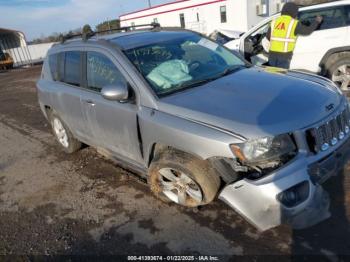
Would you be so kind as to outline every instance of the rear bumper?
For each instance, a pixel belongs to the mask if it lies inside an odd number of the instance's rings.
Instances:
[[[327,192],[321,186],[327,179],[338,174],[350,157],[350,137],[331,152],[319,159],[315,159],[315,157],[308,157],[304,155],[300,155],[288,165],[268,176],[259,180],[255,181],[245,179],[226,186],[220,194],[219,198],[229,205],[252,224],[260,230],[264,231],[282,224],[289,224],[294,228],[299,229],[308,227],[316,224],[326,219],[330,216],[329,209],[329,197]],[[309,186],[309,192],[307,198],[301,203],[295,206],[288,208],[279,201],[277,196],[281,193],[303,182],[307,182]]]

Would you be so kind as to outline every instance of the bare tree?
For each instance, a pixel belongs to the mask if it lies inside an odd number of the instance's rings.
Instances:
[[[323,3],[332,2],[336,0],[295,0],[292,2],[294,2],[299,5],[308,5],[319,4]]]

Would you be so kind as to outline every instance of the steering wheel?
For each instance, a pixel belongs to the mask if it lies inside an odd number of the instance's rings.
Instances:
[[[202,63],[196,60],[191,62],[188,64],[189,71],[194,71],[198,69],[202,64]]]
[[[248,40],[251,45],[252,50],[251,53],[252,56],[256,55],[262,52],[263,50],[263,46],[262,48],[261,42],[264,36],[263,34],[258,34],[252,37],[248,38]]]
[[[211,57],[215,63],[214,64],[222,66],[227,66],[227,64],[223,58],[216,54],[214,55],[211,56]]]

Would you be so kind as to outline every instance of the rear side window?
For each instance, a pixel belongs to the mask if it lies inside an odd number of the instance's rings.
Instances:
[[[123,77],[121,73],[109,58],[102,54],[95,52],[87,52],[87,84],[88,88],[94,91],[100,92],[103,87],[108,85],[112,85],[121,82],[126,82],[125,78]]]
[[[341,6],[337,7],[327,8],[322,9],[302,12],[299,15],[299,19],[302,23],[306,25],[310,25],[315,19],[318,15],[323,17],[323,21],[318,30],[334,29],[335,28],[343,27],[347,25],[348,16],[346,14],[346,10],[345,6]]]
[[[68,84],[76,86],[80,86],[81,80],[81,52],[75,51],[69,51],[65,53],[65,59],[64,82]]]
[[[347,22],[347,25],[350,25],[350,4],[349,6],[346,6],[345,10],[346,9],[345,13]]]

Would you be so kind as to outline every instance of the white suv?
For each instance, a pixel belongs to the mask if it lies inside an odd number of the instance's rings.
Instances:
[[[299,36],[291,63],[291,69],[303,70],[323,75],[331,79],[345,90],[349,90],[350,80],[350,0],[342,0],[329,3],[316,5],[300,8],[298,18],[303,23],[307,25],[317,16],[320,15],[324,18],[323,22],[317,30],[308,36]],[[271,21],[281,14],[277,14],[266,19],[254,27],[246,33],[238,40],[231,41],[225,45],[231,49],[239,49],[246,59],[257,65],[262,65],[268,62],[268,49],[265,45],[267,40],[265,37]]]

